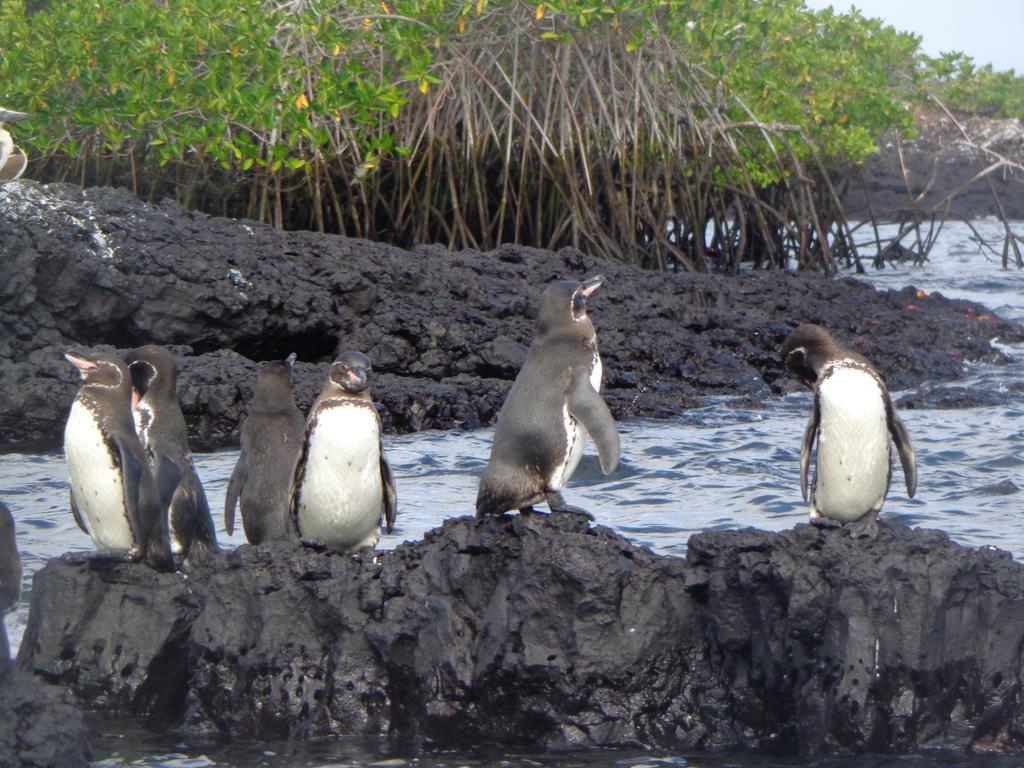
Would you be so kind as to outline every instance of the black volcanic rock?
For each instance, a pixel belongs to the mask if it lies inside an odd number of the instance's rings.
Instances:
[[[81,714],[68,693],[57,687],[43,683],[34,675],[17,669],[13,663],[5,659],[0,661],[0,764],[6,768],[88,768],[91,752],[88,742],[88,732]]]
[[[145,714],[199,733],[225,733],[244,738],[303,738],[331,734],[389,734],[398,746],[458,747],[492,743],[560,748],[623,744],[692,748],[765,747],[789,753],[900,752],[936,747],[1013,751],[1024,746],[1024,705],[1020,693],[1021,649],[1024,645],[1024,567],[1002,551],[959,547],[941,533],[883,523],[874,543],[805,525],[779,534],[753,530],[707,532],[691,537],[687,558],[660,557],[576,515],[531,515],[487,520],[453,519],[415,543],[369,557],[343,557],[285,545],[241,548],[187,574],[161,574],[129,564],[51,562],[35,576],[30,617],[18,664],[114,715]]]
[[[556,253],[507,245],[489,254],[422,246],[408,252],[385,244],[302,232],[282,233],[262,225],[191,213],[173,204],[145,205],[123,190],[78,188],[21,181],[0,187],[0,444],[57,444],[77,385],[75,371],[60,357],[67,348],[106,345],[124,350],[151,342],[175,348],[180,361],[179,393],[192,438],[206,444],[235,440],[254,381],[254,362],[298,353],[298,399],[304,408],[320,388],[328,364],[340,350],[357,349],[369,355],[379,376],[374,395],[385,406],[384,427],[396,431],[477,426],[492,422],[531,340],[539,295],[547,281],[604,273],[608,280],[590,302],[604,360],[607,399],[615,416],[667,416],[696,405],[703,394],[728,394],[759,398],[782,391],[784,378],[776,357],[782,339],[799,322],[819,323],[878,364],[892,389],[963,376],[963,360],[1000,360],[988,339],[998,335],[1006,342],[1024,339],[1021,327],[995,319],[973,304],[908,290],[880,293],[862,282],[777,272],[726,276],[656,273],[599,261],[569,248]]]
[[[902,213],[909,220],[935,207],[937,214],[968,219],[1002,215],[1011,220],[1024,219],[1024,180],[1010,165],[978,179],[978,174],[1002,158],[1019,165],[1024,162],[1024,121],[1017,118],[996,118],[974,115],[961,115],[958,125],[939,110],[923,110],[916,117],[916,136],[897,145],[890,138],[881,141],[880,152],[867,160],[863,168],[863,184],[851,183],[843,199],[850,217],[867,217],[870,211],[883,218],[899,218]]]
[[[0,515],[5,521],[0,532],[5,568],[0,581],[0,766],[7,768],[87,768],[90,754],[84,723],[69,694],[61,689],[41,682],[30,673],[21,671],[11,662],[3,615],[18,603],[21,578],[20,561],[14,548],[14,533],[12,516],[7,506],[0,502]]]
[[[941,409],[945,410],[997,406],[1014,406],[1020,403],[1024,393],[1024,383],[1011,382],[1003,386],[996,388],[977,386],[946,386],[938,385],[924,386],[902,396],[895,402],[899,409]]]

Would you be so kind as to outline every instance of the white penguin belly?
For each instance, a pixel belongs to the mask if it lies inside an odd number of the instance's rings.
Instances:
[[[136,544],[125,510],[123,478],[120,467],[115,464],[94,416],[80,401],[75,400],[66,425],[64,446],[67,467],[75,501],[95,547],[98,552],[127,551]]]
[[[580,462],[584,449],[587,433],[584,427],[574,418],[570,415],[566,404],[563,409],[563,427],[565,431],[567,444],[565,454],[562,461],[556,465],[547,484],[549,492],[556,492],[561,490],[569,480]]]
[[[563,407],[563,428],[565,432],[567,444],[563,460],[555,466],[548,483],[548,489],[553,492],[561,490],[569,480],[577,467],[582,457],[588,434],[583,426],[574,418],[570,415],[567,402]],[[596,350],[594,356],[594,362],[590,373],[589,380],[595,391],[600,392],[603,372],[602,362]]]
[[[888,487],[890,468],[890,441],[883,398],[879,383],[867,372],[853,368],[837,368],[821,385],[818,390],[820,417],[812,513],[841,522],[852,522],[874,509],[880,509]]]
[[[594,390],[600,393],[603,374],[603,366],[600,358],[597,352],[595,350],[594,357],[594,361],[590,376],[590,382]]]
[[[384,505],[379,449],[380,442],[379,423],[374,411],[366,407],[342,405],[320,411],[315,431],[310,435],[297,511],[298,525],[303,538],[317,540],[338,551],[349,551],[376,544]]]

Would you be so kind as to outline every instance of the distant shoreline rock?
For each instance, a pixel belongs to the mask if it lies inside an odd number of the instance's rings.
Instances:
[[[423,246],[407,251],[383,244],[305,232],[278,232],[267,226],[192,213],[174,204],[145,205],[126,191],[20,181],[0,187],[0,447],[48,449],[58,446],[78,380],[61,355],[69,348],[108,346],[125,349],[153,342],[174,348],[180,364],[179,392],[194,448],[235,443],[255,381],[255,361],[297,354],[297,399],[306,409],[322,384],[328,362],[341,350],[356,349],[369,354],[378,375],[375,393],[388,432],[477,427],[492,423],[530,343],[541,287],[552,279],[604,274],[608,279],[591,306],[605,367],[605,396],[616,417],[668,417],[699,404],[705,395],[738,395],[755,403],[788,387],[776,356],[783,337],[799,322],[819,322],[876,363],[893,389],[963,377],[963,361],[1006,359],[988,343],[996,335],[1007,341],[1024,340],[1022,327],[997,319],[975,304],[907,290],[883,293],[855,280],[775,272],[725,276],[660,273],[598,261],[570,248],[555,253],[508,245],[486,254]]]
[[[960,188],[997,159],[982,152],[979,160],[960,131],[949,117],[937,111],[925,111],[917,117],[918,136],[902,143],[902,162],[894,142],[883,142],[881,152],[864,163],[864,175],[872,209],[877,216],[912,208],[925,212],[955,191],[948,210],[950,216],[968,219],[999,215],[999,208],[986,181],[979,180]],[[1001,119],[976,116],[958,118],[971,142],[1024,166],[1024,122],[1016,118]],[[1011,168],[1003,168],[989,175],[1005,214],[1010,219],[1024,220],[1024,174]],[[851,185],[844,198],[847,214],[854,218],[867,216],[869,210],[863,187],[856,182]],[[904,179],[903,166],[908,173]]]
[[[486,520],[451,519],[419,541],[367,557],[343,557],[286,545],[244,546],[185,576],[128,564],[76,564],[54,559],[35,575],[30,618],[18,659],[20,668],[67,689],[109,716],[142,715],[194,734],[224,734],[247,739],[307,738],[339,734],[388,735],[397,748],[456,748],[490,743],[556,749],[638,745],[688,749],[759,748],[804,755],[870,752],[903,753],[932,747],[1010,752],[1021,750],[1020,648],[1024,645],[1024,566],[1002,551],[956,545],[944,533],[883,523],[877,541],[854,540],[841,530],[801,525],[786,532],[708,531],[691,536],[686,559],[657,555],[580,516],[535,514]]]

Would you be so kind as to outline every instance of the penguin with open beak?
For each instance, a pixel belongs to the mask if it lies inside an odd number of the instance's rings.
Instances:
[[[525,361],[503,405],[497,421],[490,459],[480,481],[476,509],[477,519],[514,510],[531,512],[534,505],[545,500],[552,511],[581,511],[566,504],[560,493],[580,462],[586,437],[594,440],[604,475],[615,470],[621,453],[617,426],[601,394],[602,368],[595,328],[587,313],[587,301],[604,280],[597,275],[583,282],[561,281],[551,284],[541,297],[537,331]]]

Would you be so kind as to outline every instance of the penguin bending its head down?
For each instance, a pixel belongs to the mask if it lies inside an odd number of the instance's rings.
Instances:
[[[601,284],[604,278],[597,276],[582,282],[562,281],[551,284],[542,295],[536,334],[524,363],[502,407],[496,425],[490,459],[480,481],[476,507],[476,519],[513,510],[532,511],[532,505],[545,500],[552,511],[571,511],[559,494],[581,460],[586,435],[594,440],[605,475],[616,468],[621,450],[615,421],[600,394],[602,368],[594,326],[586,313],[586,300]]]
[[[801,489],[804,499],[808,500],[808,472],[812,450],[817,440],[815,474],[810,493],[811,521],[820,524],[830,521],[850,525],[851,535],[875,537],[877,530],[876,519],[886,497],[891,482],[891,443],[895,443],[901,461],[909,497],[914,497],[917,482],[915,454],[905,427],[896,413],[886,388],[878,372],[866,358],[839,345],[825,329],[809,324],[799,326],[785,340],[781,352],[782,363],[790,375],[814,391],[813,411],[804,435],[801,458]]]
[[[125,357],[131,375],[134,424],[147,456],[158,485],[162,492],[161,502],[169,517],[169,527],[172,552],[180,561],[197,562],[208,552],[217,550],[215,530],[204,490],[194,467],[187,439],[186,425],[176,394],[177,369],[173,354],[158,345],[148,345],[130,351]],[[178,482],[170,481],[177,476]]]
[[[347,352],[331,365],[328,380],[309,413],[302,452],[296,469],[292,500],[292,515],[303,542],[345,553],[375,546],[380,536],[381,519],[385,520],[388,532],[392,532],[397,508],[397,498],[393,475],[383,452],[380,421],[369,390],[372,368],[368,358],[359,352]]]
[[[157,571],[171,571],[174,567],[169,544],[165,507],[161,506],[161,494],[134,426],[131,407],[131,385],[127,368],[122,361],[110,354],[76,355],[68,353],[65,358],[79,369],[82,385],[72,405],[65,430],[64,449],[71,487],[72,512],[79,526],[92,540],[98,553],[122,556],[130,560],[142,559]],[[178,474],[171,472],[160,479],[172,488],[178,483]]]
[[[13,516],[7,506],[0,501],[0,663],[10,658],[9,648],[3,616],[14,609],[19,600],[22,574],[22,566],[16,546]]]
[[[259,365],[251,411],[241,426],[241,448],[238,461],[229,482],[225,504],[225,523],[228,534],[233,535],[236,504],[240,504],[242,521],[247,540],[252,544],[298,538],[290,512],[292,484],[305,437],[305,419],[294,402],[292,368],[296,355],[292,354],[286,360],[265,362]]]

